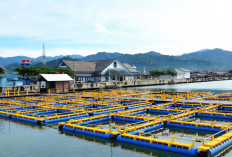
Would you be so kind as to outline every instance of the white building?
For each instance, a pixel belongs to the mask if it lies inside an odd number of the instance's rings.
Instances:
[[[175,68],[174,70],[177,74],[176,78],[178,79],[189,78],[190,78],[190,70],[182,68]]]
[[[88,62],[80,61],[71,61],[63,60],[59,63],[57,67],[65,68],[69,68],[70,69],[74,72],[76,73],[75,80],[77,82],[93,82],[112,81],[118,81],[131,80],[138,74],[137,70],[126,63],[122,63],[116,59],[111,59],[107,60],[89,61]]]

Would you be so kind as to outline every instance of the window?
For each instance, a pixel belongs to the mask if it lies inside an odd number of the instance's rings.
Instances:
[[[114,68],[117,68],[117,62],[114,62]]]

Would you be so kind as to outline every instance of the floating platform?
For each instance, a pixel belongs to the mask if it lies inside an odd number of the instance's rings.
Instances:
[[[29,96],[0,99],[0,117],[29,123],[45,125],[48,124],[58,124],[58,128],[64,131],[101,138],[115,140],[122,142],[183,154],[193,156],[211,156],[232,145],[232,127],[231,123],[232,119],[232,93],[227,93],[216,95],[210,92],[170,92],[134,91],[130,90],[126,91],[116,90],[112,91],[87,92],[68,94],[60,94]],[[191,133],[187,138],[186,142],[175,136],[175,134],[166,136],[163,132],[166,128],[177,131],[184,130],[183,134],[187,132],[195,132],[199,133],[197,138],[192,138]],[[202,118],[208,119],[206,120],[198,120]]]

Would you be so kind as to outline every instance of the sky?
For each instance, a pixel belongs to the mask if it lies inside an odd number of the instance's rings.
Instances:
[[[101,52],[117,52],[134,54],[137,53],[144,53],[150,51],[154,51],[169,55],[179,55],[204,49],[221,48],[227,50],[232,50],[231,38],[232,36],[232,0],[5,0],[1,0],[0,7],[0,56],[5,57],[23,55],[33,57],[37,57],[42,55],[42,45],[45,44],[46,52],[47,56],[65,55],[78,54],[84,56]]]

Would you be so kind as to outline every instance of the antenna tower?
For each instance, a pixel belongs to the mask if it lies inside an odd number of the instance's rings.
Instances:
[[[45,47],[43,43],[43,45],[43,67],[46,67],[46,60]]]

